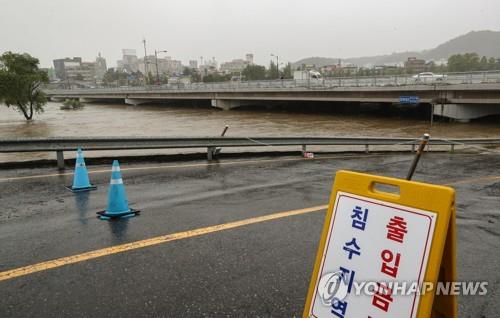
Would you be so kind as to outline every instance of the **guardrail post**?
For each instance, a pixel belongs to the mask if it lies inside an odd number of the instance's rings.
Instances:
[[[411,152],[415,152],[415,144],[412,144],[412,147]]]
[[[426,147],[429,148],[429,144],[428,144],[430,137],[430,135],[426,133],[426,135],[425,133],[420,141],[419,147],[415,156],[413,160],[410,168],[407,175],[406,180],[411,180],[423,151]]]
[[[367,143],[365,146],[365,153],[369,153],[369,146]]]
[[[207,160],[212,161],[210,160],[214,160],[213,159],[216,148],[214,147],[207,147]]]
[[[303,144],[302,147],[302,155],[304,155],[306,153],[307,149],[307,145]]]
[[[454,150],[455,146],[454,144],[451,144],[451,152],[454,153],[454,152],[455,148]]]
[[[59,150],[57,152],[56,150],[57,161],[57,165],[59,170],[64,170],[65,168],[64,160],[64,156],[63,151]]]

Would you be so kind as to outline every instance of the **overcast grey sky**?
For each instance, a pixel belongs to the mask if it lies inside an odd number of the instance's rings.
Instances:
[[[388,53],[399,51],[431,48],[453,37],[475,30],[500,30],[500,0],[327,0],[185,0],[0,0],[0,52],[8,50],[29,53],[39,58],[43,67],[52,65],[52,59],[70,56],[81,56],[86,60],[93,60],[99,51],[106,58],[109,66],[114,66],[120,57],[122,48],[134,48],[142,55],[142,37],[147,38],[149,54],[155,49],[169,51],[169,55],[186,63],[190,59],[206,58],[215,56],[219,62],[244,57],[244,53],[254,53],[256,63],[268,63],[271,53],[278,54],[283,61],[292,61],[311,56],[340,57],[353,57]]]

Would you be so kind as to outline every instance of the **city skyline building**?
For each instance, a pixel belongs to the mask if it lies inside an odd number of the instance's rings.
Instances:
[[[75,57],[71,58],[67,57],[66,58],[56,59],[53,60],[54,70],[55,68],[55,74],[56,78],[62,80],[66,79],[67,75],[66,74],[66,67],[70,67],[68,68],[74,67],[78,65],[79,66],[82,61],[82,57]]]
[[[245,57],[247,63],[251,65],[254,64],[254,54],[252,53],[247,53]]]
[[[409,57],[404,63],[404,67],[408,73],[417,73],[424,72],[426,68],[426,61],[423,59],[419,59],[415,57]]]
[[[65,58],[53,60],[54,66],[54,73],[55,79],[64,80],[70,80],[90,82],[96,82],[102,80],[107,70],[106,60],[99,53],[94,62],[84,62],[81,57]]]
[[[137,53],[135,49],[122,49],[122,59],[117,61],[117,70],[124,71],[129,73],[136,72],[139,70],[139,61],[137,55]]]
[[[220,70],[222,72],[226,74],[237,73],[243,71],[244,68],[249,64],[246,60],[240,59],[233,59],[232,61],[221,63]]]
[[[180,74],[183,70],[183,66],[181,60],[175,60],[170,56],[165,57],[156,59],[155,55],[148,55],[146,58],[147,70],[148,74],[149,72],[153,75],[156,76],[157,67],[156,69],[156,63],[158,63],[158,71],[159,75],[166,73],[170,75],[175,74]],[[144,58],[138,58],[138,69],[141,73],[145,74],[146,71],[145,68]]]
[[[189,60],[189,68],[194,69],[198,69],[198,61],[196,60]]]
[[[254,56],[250,53],[245,54],[245,59],[234,59],[230,61],[222,63],[221,63],[220,67],[220,71],[225,74],[238,73],[243,71],[247,65],[252,65]]]
[[[102,81],[107,70],[107,68],[106,59],[102,57],[100,52],[99,52],[95,62],[95,78],[100,81]]]
[[[199,69],[202,74],[209,74],[216,73],[218,70],[218,63],[215,57],[212,57],[212,59],[204,60],[203,57],[199,57],[201,62],[199,66]]]

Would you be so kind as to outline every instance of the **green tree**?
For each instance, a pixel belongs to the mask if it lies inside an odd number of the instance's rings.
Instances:
[[[133,72],[130,74],[127,73],[122,71],[116,70],[114,68],[110,68],[105,73],[103,78],[103,82],[107,85],[137,85],[138,83],[138,79],[143,76],[140,72]],[[129,79],[129,75],[132,80],[132,83]]]
[[[460,72],[465,70],[465,64],[463,56],[460,54],[454,54],[456,55],[451,55],[448,59],[448,70],[451,72]]]
[[[0,62],[4,65],[0,69],[0,103],[4,103],[8,107],[13,107],[22,113],[27,120],[32,120],[34,113],[39,113],[43,112],[44,107],[47,102],[46,96],[41,90],[41,85],[48,82],[48,72],[38,69],[39,60],[26,53],[22,54],[13,53],[9,51],[4,53],[0,57]]]
[[[292,79],[293,77],[292,66],[290,62],[288,62],[284,68],[282,73],[283,73],[282,75],[284,79]]]
[[[160,75],[160,80],[161,84],[168,84],[169,76],[170,75],[166,72],[165,72]]]
[[[456,54],[449,57],[448,62],[448,70],[452,72],[458,72],[477,71],[481,70],[481,61],[477,53],[466,53],[464,54]]]
[[[149,71],[146,78],[146,84],[149,85],[153,85],[155,82],[155,78],[153,76],[151,71]]]
[[[483,56],[480,60],[480,69],[484,71],[484,70],[488,70],[489,69],[488,60],[486,56]]]
[[[466,65],[466,71],[475,71],[480,70],[480,59],[478,54],[476,53],[467,53],[463,56],[465,57]]]
[[[188,67],[184,67],[183,71],[183,75],[187,76],[191,76],[194,71],[195,70]]]
[[[279,78],[279,70],[274,61],[271,61],[270,64],[269,68],[267,72],[267,75],[268,79],[275,79]]]
[[[103,77],[103,82],[108,85],[116,81],[116,77],[115,70],[114,68],[111,68],[107,70]]]
[[[133,72],[130,74],[122,73],[125,77],[126,75],[127,84],[130,86],[142,86],[143,82],[143,74],[139,71],[135,71],[137,72]]]
[[[488,70],[495,70],[496,68],[496,59],[494,57],[490,57],[488,61]]]
[[[201,76],[200,72],[196,71],[198,70],[193,69],[193,73],[192,71],[190,78],[192,83],[202,82],[201,81]]]
[[[251,65],[250,64],[245,67],[242,72],[242,76],[247,80],[264,80],[266,77],[266,70],[264,66],[252,64],[254,65]]]
[[[209,74],[203,77],[203,82],[220,82],[229,81],[231,78],[231,74],[225,75],[218,74],[216,73],[212,73],[214,74]]]

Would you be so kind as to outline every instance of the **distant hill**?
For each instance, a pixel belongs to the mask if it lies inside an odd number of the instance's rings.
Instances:
[[[447,58],[451,55],[459,53],[468,53],[477,52],[480,56],[495,57],[500,57],[500,32],[490,31],[473,31],[461,36],[460,36],[440,45],[424,54],[427,59],[432,59]]]
[[[489,31],[473,31],[450,40],[432,49],[416,52],[414,51],[395,53],[388,55],[383,55],[341,59],[344,62],[352,63],[356,65],[394,63],[405,61],[409,57],[413,57],[422,58],[428,60],[434,60],[445,59],[454,54],[475,52],[481,56],[494,57],[500,58],[500,31]],[[313,64],[317,66],[330,65],[338,63],[338,58],[314,57],[310,57],[298,61],[292,64],[295,67],[305,64]]]

